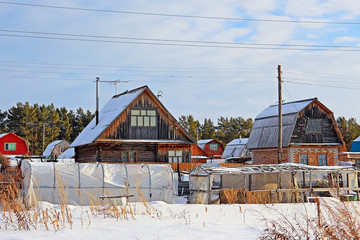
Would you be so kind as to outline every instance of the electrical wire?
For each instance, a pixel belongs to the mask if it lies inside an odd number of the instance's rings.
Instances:
[[[360,22],[353,22],[331,21],[321,21],[299,20],[292,19],[288,20],[272,19],[248,18],[222,17],[210,16],[205,16],[187,15],[179,14],[157,13],[145,12],[131,11],[111,10],[105,9],[85,8],[75,7],[59,6],[51,5],[35,4],[14,2],[0,1],[0,4],[18,5],[19,6],[36,7],[47,8],[69,10],[83,11],[98,12],[108,13],[125,14],[138,15],[151,16],[166,17],[189,18],[198,19],[221,20],[238,21],[261,22],[288,23],[316,24],[325,24],[348,25],[360,25]]]

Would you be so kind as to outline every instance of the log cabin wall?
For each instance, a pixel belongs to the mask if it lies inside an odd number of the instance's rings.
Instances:
[[[171,115],[161,106],[145,91],[145,92],[138,97],[135,102],[132,103],[111,125],[100,137],[104,139],[150,139],[173,140],[181,140],[190,141],[181,130],[178,125],[173,119]],[[131,126],[131,110],[156,110],[156,126],[152,127],[137,127]]]
[[[299,114],[293,133],[290,143],[342,143],[339,139],[338,134],[334,125],[332,114],[329,113],[323,109],[316,103],[312,103]]]

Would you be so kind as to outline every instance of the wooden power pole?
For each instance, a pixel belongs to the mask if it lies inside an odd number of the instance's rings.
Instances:
[[[96,77],[96,113],[95,111],[96,119],[96,126],[99,122],[99,79],[100,81],[99,77]]]
[[[278,164],[281,164],[282,162],[282,88],[281,69],[281,65],[278,65],[278,102],[279,100],[278,109],[278,136],[279,134],[278,141]]]

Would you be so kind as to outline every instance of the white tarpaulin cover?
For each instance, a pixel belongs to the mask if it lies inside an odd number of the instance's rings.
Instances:
[[[170,165],[162,164],[128,164],[82,163],[41,163],[37,162],[23,161],[21,169],[24,177],[23,184],[23,190],[24,198],[29,205],[33,204],[37,201],[47,201],[51,203],[58,204],[65,200],[68,204],[81,205],[88,205],[92,202],[100,201],[100,196],[130,196],[129,201],[135,202],[144,200],[149,201],[163,201],[167,203],[174,203],[174,196],[177,192],[177,179]]]

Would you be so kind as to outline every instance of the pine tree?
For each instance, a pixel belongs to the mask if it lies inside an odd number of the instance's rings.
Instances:
[[[200,138],[203,139],[211,139],[215,138],[215,128],[214,123],[210,120],[212,119],[204,119],[204,124],[200,126]]]
[[[193,139],[196,139],[197,135],[197,129],[200,125],[199,121],[194,119],[195,118],[191,115],[185,116],[186,115],[181,115],[179,119],[179,123],[189,134]]]

